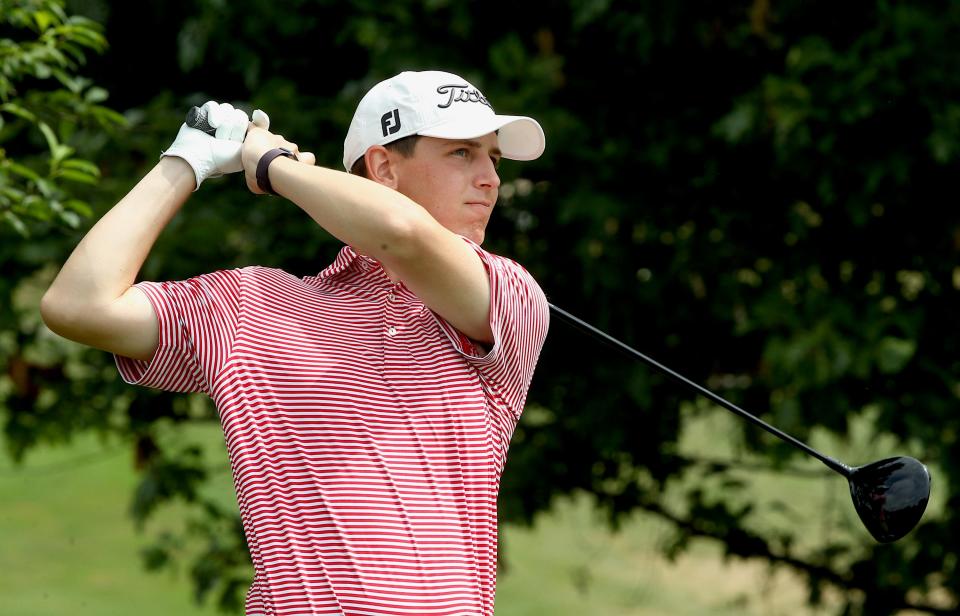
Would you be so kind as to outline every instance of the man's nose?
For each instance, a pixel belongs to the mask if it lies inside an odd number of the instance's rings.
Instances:
[[[477,179],[478,185],[489,188],[499,188],[501,182],[495,165],[492,160],[487,159],[483,164],[482,162],[483,167],[478,174]]]

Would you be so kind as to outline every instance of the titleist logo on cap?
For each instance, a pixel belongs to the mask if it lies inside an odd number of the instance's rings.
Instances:
[[[493,108],[489,103],[477,89],[470,89],[469,84],[450,84],[440,86],[436,89],[438,93],[447,97],[445,103],[438,104],[438,108],[448,108],[455,102],[478,102],[488,107],[492,110]]]

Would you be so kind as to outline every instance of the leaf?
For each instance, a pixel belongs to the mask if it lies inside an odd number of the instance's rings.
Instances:
[[[81,63],[85,62],[85,53],[81,47],[69,41],[65,41],[61,47],[63,51],[71,56],[76,62]]]
[[[15,204],[19,204],[23,199],[25,195],[24,191],[8,186],[0,187],[0,206],[4,206],[4,209],[12,207]]]
[[[44,178],[39,178],[36,183],[38,189],[43,196],[47,198],[52,198],[56,191],[55,184]]]
[[[127,121],[125,116],[109,108],[100,106],[97,106],[91,109],[91,111],[95,118],[101,126],[107,128],[115,126],[127,126]]]
[[[44,122],[39,122],[38,127],[43,134],[47,142],[49,148],[52,153],[57,151],[59,146],[59,142],[53,130]]]
[[[84,217],[90,217],[93,213],[91,206],[86,202],[76,199],[70,199],[65,202],[65,206]]]
[[[108,98],[108,91],[99,87],[92,87],[85,93],[84,98],[85,102],[93,104],[102,102]]]
[[[93,185],[97,183],[97,178],[85,173],[68,169],[59,169],[55,176],[81,183]]]
[[[34,14],[34,19],[40,32],[44,32],[56,21],[56,17],[48,11],[39,11]]]
[[[12,226],[14,230],[24,238],[29,238],[30,236],[29,230],[19,217],[11,211],[8,210],[3,212],[3,217],[6,222]]]
[[[16,91],[11,82],[6,76],[0,75],[0,100],[5,100],[14,94]]]
[[[72,19],[70,25],[65,25],[57,28],[57,32],[70,40],[99,52],[104,50],[107,45],[106,40],[100,33],[89,25],[94,23],[88,21],[84,23]]]
[[[732,110],[715,124],[713,128],[713,133],[731,144],[739,143],[751,134],[757,122],[758,114],[757,106],[754,101],[745,99],[737,102]]]
[[[901,371],[914,355],[917,346],[915,340],[891,337],[884,337],[880,341],[877,347],[877,353],[876,357],[878,369],[883,373],[888,374],[896,373]]]
[[[64,159],[72,155],[75,151],[75,149],[67,145],[59,144],[52,152],[52,166],[55,167]]]
[[[37,120],[36,116],[31,112],[16,103],[5,103],[0,106],[0,111],[4,111],[12,114],[32,122],[36,122]]]
[[[171,561],[170,551],[163,546],[153,545],[141,549],[140,554],[143,559],[145,568],[149,571],[155,571],[161,569]]]
[[[59,213],[59,218],[70,227],[74,229],[78,228],[82,222],[82,218],[74,212],[70,211],[63,211]]]
[[[56,79],[73,93],[78,94],[81,88],[81,79],[69,75],[61,69],[53,69],[53,74]]]
[[[23,212],[38,220],[46,221],[50,220],[55,212],[55,208],[60,206],[56,201],[51,202],[35,194],[29,194],[22,200],[21,204]]]
[[[78,159],[73,159],[68,159],[61,162],[61,168],[73,170],[81,172],[93,177],[100,177],[100,171],[96,164],[86,160]]]
[[[32,181],[37,182],[41,180],[41,176],[30,168],[16,162],[10,161],[8,167],[11,172],[22,177]]]

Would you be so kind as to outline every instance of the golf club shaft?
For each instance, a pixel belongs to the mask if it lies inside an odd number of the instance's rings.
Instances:
[[[594,335],[624,351],[659,371],[692,388],[705,397],[760,427],[777,437],[791,444],[823,462],[826,466],[848,478],[852,472],[852,468],[831,457],[822,454],[797,439],[765,422],[714,393],[611,336],[560,308],[550,303],[549,308],[557,315],[568,322]]]

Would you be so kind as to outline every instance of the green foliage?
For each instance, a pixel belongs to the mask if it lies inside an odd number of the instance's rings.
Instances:
[[[110,150],[80,155],[61,148],[104,147],[105,136],[80,129],[83,119],[113,123],[93,112],[104,94],[86,82],[75,90],[56,77],[54,55],[44,56],[50,70],[6,76],[21,88],[3,100],[0,144],[23,144],[25,154],[0,177],[25,195],[7,208],[20,219],[55,220],[55,209],[40,187],[75,185],[67,170],[93,178],[93,166],[65,165],[72,158],[99,162],[105,171],[95,185],[76,184],[77,200],[88,200],[96,220],[130,188],[171,141],[187,107],[214,98],[268,111],[277,130],[318,155],[319,163],[339,169],[343,135],[357,101],[371,84],[400,70],[442,67],[476,81],[500,112],[534,115],[547,131],[547,152],[538,162],[503,165],[500,202],[487,236],[487,248],[523,262],[555,302],[803,439],[817,429],[848,437],[852,417],[870,417],[874,436],[930,464],[935,474],[932,510],[915,532],[894,545],[878,546],[859,528],[813,540],[797,527],[771,528],[766,519],[789,513],[789,500],[754,506],[736,499],[744,489],[727,465],[687,459],[676,452],[684,421],[677,410],[692,394],[555,322],[522,420],[514,436],[500,500],[501,518],[529,522],[559,494],[588,489],[607,508],[612,522],[639,508],[656,513],[677,529],[668,549],[678,554],[698,536],[721,542],[732,557],[761,557],[807,574],[813,603],[828,586],[845,593],[848,613],[887,614],[908,607],[947,614],[960,600],[958,559],[960,337],[954,324],[960,290],[960,215],[952,203],[960,140],[960,6],[911,3],[740,2],[713,4],[568,0],[543,3],[233,1],[110,3],[76,2],[104,16],[113,49],[89,70],[124,103],[132,130],[111,137]],[[82,236],[83,228],[0,244],[18,272],[0,281],[2,331],[0,349],[6,368],[0,400],[14,457],[42,441],[58,442],[81,430],[117,431],[136,442],[144,475],[131,509],[141,522],[171,499],[191,502],[201,521],[180,539],[205,545],[206,556],[193,562],[196,594],[236,606],[245,554],[236,513],[214,508],[199,494],[204,476],[201,462],[156,437],[160,430],[217,418],[210,403],[122,386],[107,355],[65,343],[46,333],[34,315],[40,292]],[[140,275],[142,279],[179,279],[220,268],[260,264],[313,275],[331,260],[339,246],[287,202],[252,198],[235,176],[206,184],[162,235]],[[746,424],[730,438],[732,455],[751,453],[780,468],[799,455]],[[55,3],[20,3],[15,29],[36,32],[74,22],[49,8],[50,17],[25,19]],[[160,568],[178,559],[174,539],[159,537],[146,562]],[[681,502],[662,502],[668,482],[699,475]],[[713,479],[724,485],[722,498],[700,486]],[[850,465],[871,461],[870,450],[851,453]],[[50,43],[99,50],[65,36]],[[50,81],[61,84],[61,100],[43,89]],[[61,57],[81,61],[63,46]]]
[[[99,167],[89,160],[78,156],[77,147],[70,144],[83,138],[83,128],[90,126],[105,130],[123,124],[123,116],[100,104],[107,98],[107,92],[75,72],[84,61],[87,49],[103,54],[107,46],[98,24],[86,18],[67,15],[60,0],[3,0],[0,4],[0,25],[15,38],[0,38],[0,211],[3,221],[23,237],[30,237],[30,223],[41,222],[79,228],[82,219],[91,215],[90,204],[74,196],[75,183],[95,185],[100,177]]]

